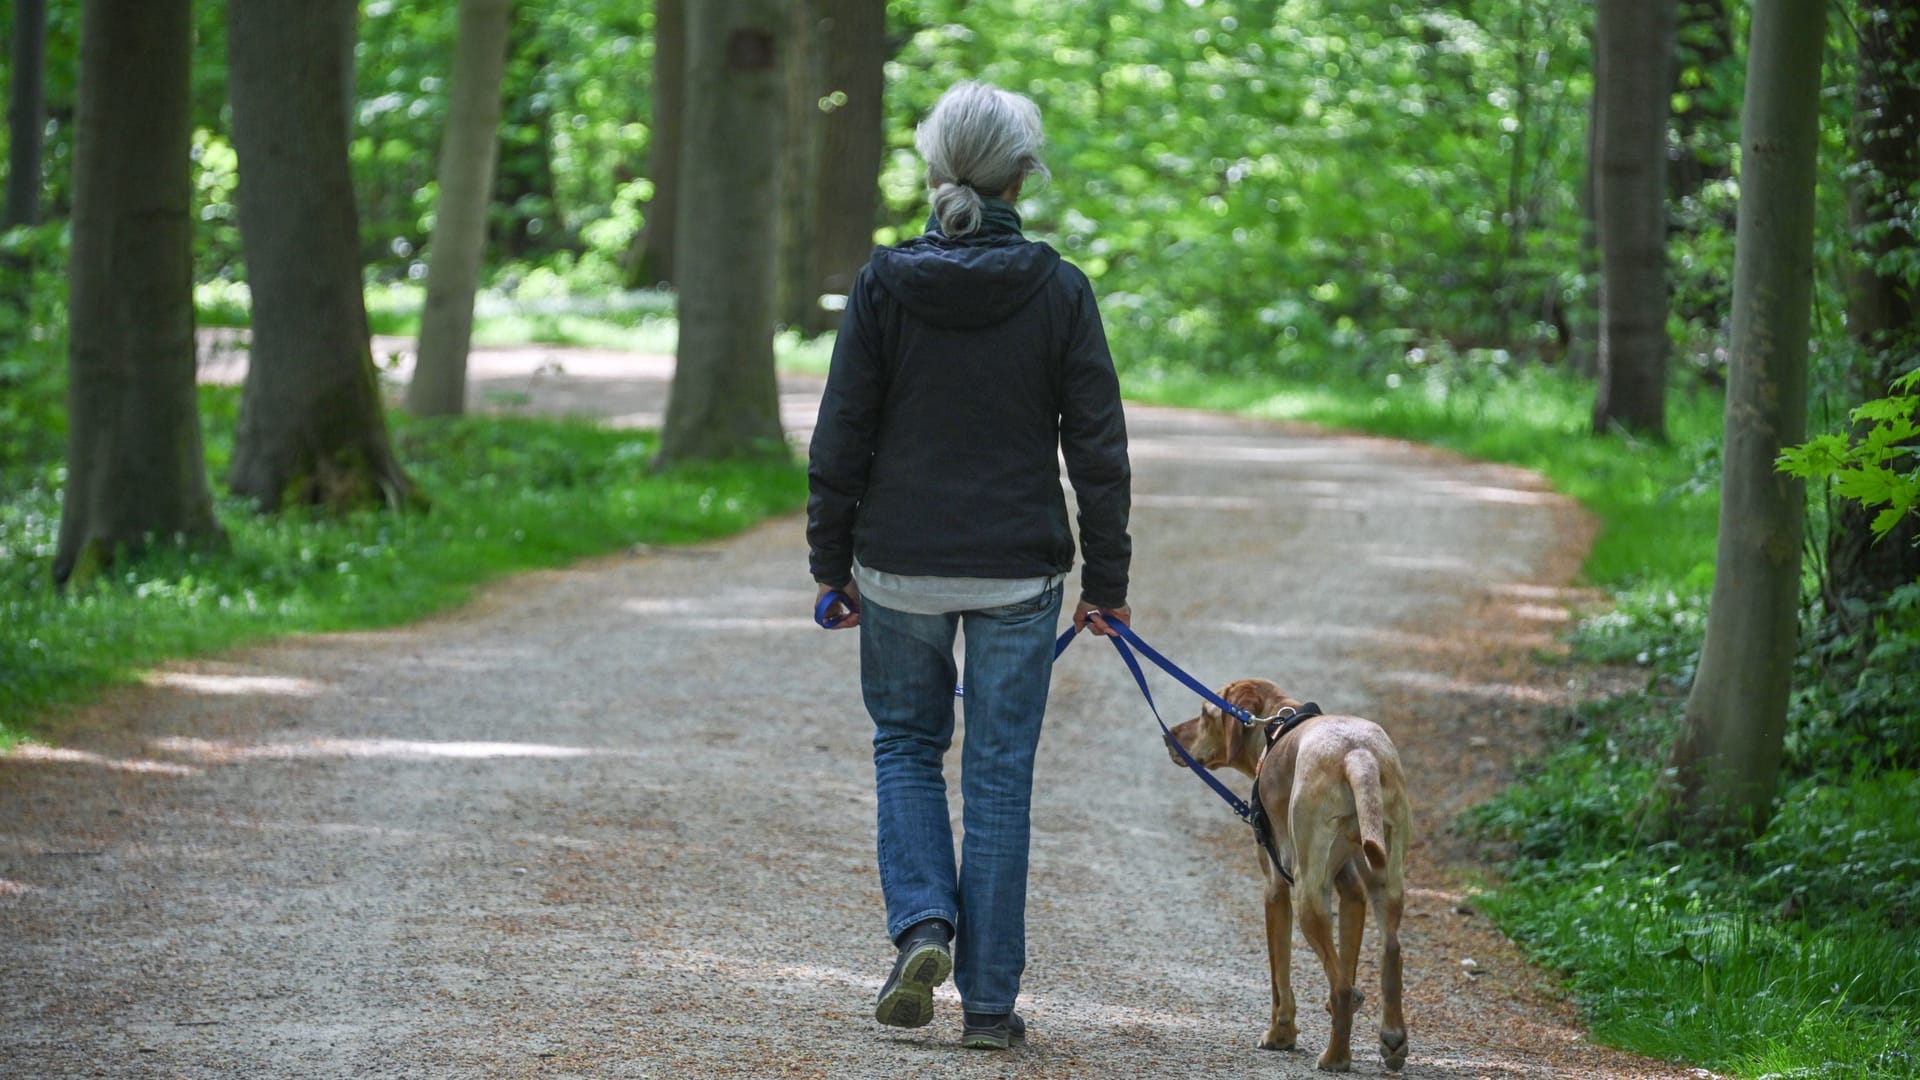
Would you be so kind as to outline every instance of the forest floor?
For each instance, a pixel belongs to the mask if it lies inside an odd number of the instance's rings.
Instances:
[[[709,546],[632,551],[496,584],[457,612],[394,630],[302,637],[163,669],[62,721],[57,740],[0,759],[0,1074],[22,1077],[1306,1077],[1327,1035],[1323,978],[1304,946],[1294,952],[1302,1034],[1297,1052],[1257,1050],[1268,1008],[1257,860],[1246,828],[1197,780],[1172,767],[1140,695],[1104,641],[1082,641],[1060,659],[1037,775],[1027,971],[1021,1003],[1031,1038],[1005,1054],[960,1049],[958,999],[944,986],[933,1025],[913,1031],[877,1026],[870,1005],[891,961],[874,868],[869,727],[857,691],[857,635],[814,628],[801,519],[786,517]],[[1591,599],[1570,588],[1592,525],[1533,475],[1400,443],[1173,410],[1131,406],[1135,628],[1206,682],[1265,675],[1324,707],[1378,718],[1400,745],[1417,814],[1404,942],[1412,1077],[1691,1077],[1705,1074],[1593,1047],[1551,985],[1475,910],[1470,887],[1486,873],[1451,823],[1462,809],[1498,788],[1589,685],[1551,657],[1571,607]],[[585,413],[628,424],[657,425],[671,360],[564,349],[487,349],[472,364],[475,407]],[[1355,1072],[1379,1075],[1372,956],[1361,970],[1370,1005],[1355,1029]],[[820,383],[790,378],[782,386],[787,427],[802,447]],[[1192,696],[1163,680],[1155,691],[1170,721],[1195,711]],[[224,350],[208,374],[234,373],[241,354]]]

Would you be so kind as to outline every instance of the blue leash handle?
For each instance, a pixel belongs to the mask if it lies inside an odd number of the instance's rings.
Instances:
[[[837,589],[831,589],[820,596],[815,607],[813,617],[817,625],[826,629],[833,629],[851,615],[859,613],[859,604],[845,593]],[[844,604],[848,610],[847,615],[829,616],[828,611],[836,604]]]

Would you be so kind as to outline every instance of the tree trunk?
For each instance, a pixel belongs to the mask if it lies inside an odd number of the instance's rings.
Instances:
[[[198,419],[192,290],[189,67],[192,50],[190,0],[90,0],[83,6],[75,147],[70,282],[68,475],[53,575],[57,583],[86,579],[117,556],[159,541],[211,544],[222,540],[208,488]]]
[[[1666,216],[1664,194],[1670,56],[1673,50],[1674,0],[1599,0],[1596,9],[1597,108],[1595,193],[1597,227],[1601,253],[1599,379],[1593,423],[1596,433],[1618,426],[1656,437],[1664,437],[1664,401],[1670,341],[1666,327],[1668,296],[1665,256]]]
[[[812,321],[810,311],[818,306],[820,290],[814,277],[817,183],[823,167],[824,117],[820,107],[826,77],[824,39],[816,0],[789,0],[789,28],[785,44],[786,78],[784,139],[780,160],[778,238],[776,253],[775,322],[781,325],[804,330]]]
[[[8,115],[9,135],[9,167],[4,196],[4,217],[0,217],[0,229],[38,223],[45,121],[44,76],[46,13],[45,0],[15,0]]]
[[[487,219],[496,160],[502,84],[511,0],[462,0],[447,123],[439,165],[439,193],[429,252],[428,288],[422,319],[418,358],[407,396],[408,408],[419,415],[459,415],[464,411],[467,359],[471,340],[473,305],[487,238]]]
[[[350,146],[357,121],[357,68],[356,47],[358,42],[359,0],[339,5],[335,31],[339,36],[339,54],[341,70],[341,96],[340,107],[344,134]]]
[[[1679,833],[1712,837],[1751,836],[1766,825],[1777,786],[1796,637],[1804,509],[1804,484],[1774,469],[1779,451],[1804,440],[1821,56],[1825,8],[1805,0],[1757,0],[1754,7],[1744,109],[1730,367],[1726,401],[1724,469],[1715,572],[1706,636],[1682,727],[1671,753],[1668,789],[1655,795]]]
[[[649,175],[654,191],[648,203],[643,226],[635,238],[628,257],[626,284],[632,289],[673,283],[683,122],[686,99],[686,59],[687,33],[683,0],[657,0],[654,13],[655,52],[653,61],[652,120],[649,149]]]
[[[678,356],[662,438],[660,463],[750,455],[785,455],[772,350],[775,209],[784,89],[780,64],[787,14],[779,0],[704,0],[689,11],[687,50],[687,112],[676,254],[680,328]]]
[[[368,505],[400,506],[412,501],[411,487],[391,451],[371,353],[362,285],[357,220],[340,108],[342,89],[338,5],[355,0],[231,0],[229,7],[229,82],[239,174],[238,211],[253,307],[251,350],[230,477],[231,488],[271,513],[289,502],[341,510]]]
[[[1569,368],[1579,375],[1599,380],[1599,309],[1598,305],[1599,249],[1596,196],[1598,164],[1597,152],[1601,98],[1596,92],[1588,102],[1588,127],[1585,141],[1586,161],[1577,195],[1580,223],[1578,262],[1580,287],[1569,314]],[[1602,59],[1595,49],[1595,84],[1605,81]]]
[[[870,258],[879,204],[879,177],[884,149],[884,65],[890,51],[885,31],[885,0],[819,0],[827,21],[826,78],[828,110],[814,208],[814,281],[819,294],[845,296],[855,276]],[[835,329],[840,314],[816,302],[810,306],[806,331],[817,333]]]
[[[1863,357],[1846,382],[1849,403],[1883,396],[1920,351],[1920,290],[1883,261],[1920,243],[1910,228],[1899,228],[1897,222],[1913,222],[1920,207],[1920,82],[1920,9],[1897,0],[1866,0],[1858,17],[1860,51],[1856,68],[1853,147],[1857,167],[1848,199],[1858,257],[1848,278],[1848,329]],[[1876,643],[1873,610],[1894,588],[1920,579],[1920,517],[1908,514],[1892,532],[1876,542],[1870,526],[1876,513],[1851,500],[1840,500],[1829,529],[1824,601],[1833,620],[1829,632],[1855,635],[1862,656]]]

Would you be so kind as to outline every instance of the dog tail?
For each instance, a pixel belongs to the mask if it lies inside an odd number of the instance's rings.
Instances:
[[[1385,869],[1387,861],[1382,789],[1378,762],[1371,751],[1364,749],[1353,749],[1344,758],[1344,770],[1354,801],[1363,854],[1371,867],[1376,870]]]

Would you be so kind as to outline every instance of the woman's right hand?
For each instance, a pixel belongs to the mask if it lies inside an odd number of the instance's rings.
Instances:
[[[1118,636],[1105,624],[1108,620],[1130,626],[1131,609],[1129,605],[1122,605],[1116,608],[1103,608],[1082,599],[1077,603],[1073,619],[1073,625],[1077,631],[1090,629],[1098,636]]]

